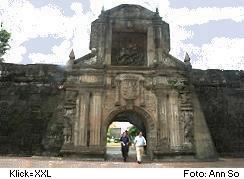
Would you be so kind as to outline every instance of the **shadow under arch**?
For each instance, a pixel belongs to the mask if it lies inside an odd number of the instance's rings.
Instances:
[[[128,109],[124,106],[120,106],[122,107],[117,107],[107,116],[103,122],[102,127],[102,144],[104,148],[105,154],[105,159],[106,157],[106,143],[107,131],[111,123],[116,121],[121,122],[129,122],[134,125],[140,130],[144,132],[147,142],[147,154],[152,160],[153,158],[153,150],[156,144],[156,129],[155,120],[149,115],[147,111],[146,112],[143,108],[137,107],[133,107],[132,109]]]

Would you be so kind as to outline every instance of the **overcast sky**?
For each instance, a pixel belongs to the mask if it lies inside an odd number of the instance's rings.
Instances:
[[[91,22],[97,18],[100,13],[103,5],[106,10],[123,3],[129,3],[138,4],[153,11],[158,7],[161,18],[170,24],[171,36],[171,54],[183,61],[185,52],[188,52],[192,60],[193,67],[204,69],[211,68],[244,70],[244,0],[148,0],[80,0],[0,0],[0,20],[6,29],[12,33],[11,42],[10,40],[11,49],[5,56],[6,62],[27,64],[28,63],[44,63],[65,64],[72,48],[74,49],[76,57],[80,57],[89,52],[89,40],[90,26]]]

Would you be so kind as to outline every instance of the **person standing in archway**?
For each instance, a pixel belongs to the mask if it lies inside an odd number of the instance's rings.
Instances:
[[[134,143],[136,148],[137,157],[137,161],[139,165],[142,161],[142,157],[144,150],[144,146],[146,146],[146,141],[142,134],[142,132],[138,132],[140,133],[135,137]]]
[[[131,145],[131,140],[128,130],[125,131],[127,137],[128,137],[129,140],[128,145],[128,154],[129,152],[129,148]]]
[[[123,133],[120,139],[121,143],[121,149],[124,162],[126,162],[128,156],[129,146],[129,138],[126,132],[123,132]]]

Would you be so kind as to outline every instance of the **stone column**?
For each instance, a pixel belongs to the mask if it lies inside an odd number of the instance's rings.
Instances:
[[[178,93],[176,91],[172,91],[169,96],[169,115],[168,115],[170,123],[170,143],[171,149],[176,151],[180,150],[181,145],[180,134],[179,118],[178,113],[179,113],[178,104]]]
[[[79,130],[80,114],[80,110],[81,100],[81,96],[78,96],[76,102],[76,113],[74,121],[74,129],[73,133],[74,139],[73,143],[74,141],[74,146],[78,146],[79,142],[78,143],[79,139]]]
[[[78,119],[75,123],[75,127],[74,134],[75,138],[74,142],[74,146],[87,146],[87,126],[89,114],[89,109],[90,95],[88,92],[80,95],[79,101],[77,101],[79,107],[78,108],[77,115],[77,119]]]
[[[100,129],[101,125],[101,121],[102,107],[102,93],[100,92],[94,92],[92,95],[91,99],[90,110],[90,146],[99,145],[100,145],[101,131]]]
[[[80,121],[79,125],[80,133],[80,145],[85,146],[87,146],[87,130],[88,130],[87,126],[89,118],[89,112],[90,108],[89,110],[90,98],[90,92],[88,92],[84,94],[83,99],[83,105],[81,102],[80,111]]]
[[[158,96],[158,108],[159,120],[160,124],[159,122],[160,134],[159,132],[160,136],[160,139],[167,140],[168,140],[169,136],[169,132],[168,127],[169,127],[167,114],[167,106],[168,104],[167,97],[166,93],[160,93]]]

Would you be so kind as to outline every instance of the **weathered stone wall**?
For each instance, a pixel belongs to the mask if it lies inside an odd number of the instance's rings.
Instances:
[[[218,153],[221,155],[244,155],[244,145],[244,90],[243,86],[244,76],[244,71],[239,71],[205,70],[192,70],[192,81],[195,87],[195,90],[199,99],[202,108],[216,148]]]
[[[64,98],[62,86],[65,77],[64,71],[61,67],[53,65],[19,65],[2,63],[0,67],[0,154],[7,154],[38,155],[49,154],[54,155],[58,154],[63,142],[63,106]],[[204,70],[197,70],[193,69],[191,74],[193,83],[202,108],[217,151],[221,155],[243,155],[244,145],[244,71],[238,71]]]
[[[48,154],[45,151],[51,152],[53,154],[58,151],[61,146],[63,137],[62,136],[62,128],[63,121],[62,116],[62,103],[63,99],[62,85],[64,78],[64,71],[62,68],[55,65],[46,65],[42,64],[32,65],[21,65],[2,63],[0,66],[0,147],[0,154],[7,154],[34,155]]]

